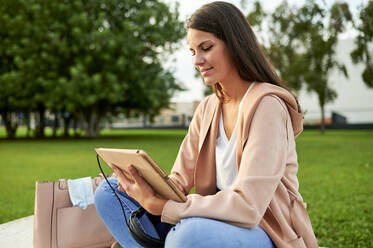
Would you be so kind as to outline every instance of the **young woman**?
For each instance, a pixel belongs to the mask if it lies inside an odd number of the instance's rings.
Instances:
[[[265,57],[245,16],[234,5],[224,2],[214,2],[203,6],[195,12],[187,22],[187,39],[196,67],[200,72],[206,84],[213,87],[215,93],[202,101],[195,112],[187,134],[181,146],[170,176],[187,196],[187,201],[183,203],[162,199],[156,196],[153,190],[137,173],[135,169],[130,172],[135,180],[131,180],[113,165],[117,179],[112,179],[111,183],[127,206],[128,214],[141,205],[148,212],[140,220],[143,229],[152,237],[166,237],[165,247],[317,247],[317,242],[301,196],[298,191],[297,171],[298,167],[295,143],[295,138],[302,130],[302,114],[296,99],[281,81]],[[120,207],[107,183],[103,183],[95,193],[95,203],[99,214],[114,236],[123,247],[140,247],[125,228]],[[195,186],[195,194],[187,193]]]

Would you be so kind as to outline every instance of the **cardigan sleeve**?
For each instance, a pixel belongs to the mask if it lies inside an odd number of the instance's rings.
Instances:
[[[262,98],[256,110],[251,123],[248,138],[243,151],[239,169],[238,177],[231,189],[226,189],[218,192],[214,195],[202,196],[198,194],[191,194],[187,196],[187,201],[183,203],[179,203],[171,200],[167,201],[162,213],[162,221],[175,224],[183,218],[197,216],[221,220],[233,224],[249,228],[257,226],[262,218],[266,210],[285,171],[287,152],[287,125],[288,113],[281,99],[271,95]]]
[[[194,172],[196,161],[198,154],[199,136],[200,128],[203,112],[204,101],[199,104],[194,114],[191,122],[189,126],[188,132],[183,141],[181,145],[176,159],[173,167],[169,176],[184,193],[186,196],[194,185]]]

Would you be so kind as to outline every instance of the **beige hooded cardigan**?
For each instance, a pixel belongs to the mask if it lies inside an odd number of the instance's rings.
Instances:
[[[182,143],[170,176],[186,195],[194,185],[196,194],[187,194],[187,202],[181,203],[170,200],[166,203],[161,216],[163,222],[175,224],[183,218],[197,216],[220,220],[238,226],[250,228],[260,225],[271,238],[277,247],[318,247],[311,223],[301,196],[298,191],[298,182],[297,175],[298,167],[295,138],[303,130],[303,115],[299,113],[295,99],[286,89],[270,84],[257,82],[248,93],[243,103],[240,117],[238,121],[236,159],[238,177],[231,189],[227,189],[216,192],[215,155],[216,140],[221,107],[221,103],[215,95],[211,95],[201,102],[195,112],[187,134]]]

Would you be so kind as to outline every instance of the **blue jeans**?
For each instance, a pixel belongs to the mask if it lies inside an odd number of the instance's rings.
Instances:
[[[271,248],[275,247],[272,241],[263,229],[259,226],[255,228],[244,228],[228,224],[217,220],[198,217],[194,217],[183,219],[175,226],[166,223],[160,222],[160,217],[145,213],[140,219],[140,225],[146,233],[155,238],[166,238],[165,247],[170,248],[180,247],[184,248],[234,247],[250,247]],[[124,221],[124,217],[119,203],[117,199],[106,181],[100,184],[95,193],[95,201],[97,212],[114,237],[124,248],[141,247],[132,237]],[[125,209],[127,220],[131,212],[137,209],[140,205],[125,193],[118,190],[117,179],[111,178],[109,180],[112,186],[119,196]]]

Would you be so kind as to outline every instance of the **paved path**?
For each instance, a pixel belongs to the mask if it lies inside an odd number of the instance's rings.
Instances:
[[[33,248],[33,228],[34,216],[29,216],[9,222],[0,225],[0,248]]]

